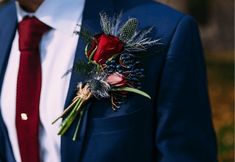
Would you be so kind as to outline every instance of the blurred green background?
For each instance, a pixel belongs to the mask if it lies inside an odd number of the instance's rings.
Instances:
[[[208,79],[209,87],[209,92],[212,108],[214,126],[217,134],[218,146],[218,154],[220,162],[234,162],[234,1],[232,0],[157,0],[167,4],[185,13],[192,15],[197,21],[199,25],[204,48],[205,50],[205,56],[207,64]]]

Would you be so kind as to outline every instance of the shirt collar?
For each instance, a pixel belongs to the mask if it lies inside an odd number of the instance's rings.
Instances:
[[[20,7],[18,2],[16,0],[16,5],[18,21],[19,23],[26,16],[34,16],[38,18],[41,21],[54,29],[62,32],[68,34],[72,35],[73,33],[76,29],[77,25],[81,25],[82,19],[82,14],[84,9],[85,1],[86,0],[45,0],[37,10],[35,13],[30,13],[25,11]]]

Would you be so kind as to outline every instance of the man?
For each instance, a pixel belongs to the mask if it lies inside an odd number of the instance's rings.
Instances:
[[[205,69],[201,44],[197,27],[193,19],[159,3],[143,0],[101,0],[97,1],[91,0],[69,0],[65,1],[59,0],[35,1],[20,0],[7,2],[0,9],[0,111],[0,162],[50,162],[139,162],[216,162],[216,142],[211,120],[211,115],[207,91]],[[152,38],[161,40],[162,46],[151,52],[150,56],[142,60],[145,67],[146,77],[142,89],[152,96],[151,101],[131,93],[117,112],[111,111],[111,104],[106,99],[98,100],[93,100],[86,105],[87,110],[82,121],[78,139],[72,142],[72,138],[76,124],[71,127],[65,135],[61,137],[57,135],[59,125],[50,125],[53,120],[62,113],[64,107],[68,106],[73,99],[77,84],[83,78],[75,73],[63,76],[71,68],[75,60],[84,58],[85,45],[79,36],[72,34],[80,30],[80,24],[95,33],[101,32],[99,21],[99,14],[102,10],[111,15],[123,12],[123,19],[134,17],[140,21],[139,28],[154,27]]]

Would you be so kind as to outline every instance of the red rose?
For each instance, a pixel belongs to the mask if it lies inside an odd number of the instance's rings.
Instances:
[[[122,52],[124,49],[124,44],[123,42],[118,39],[120,38],[110,35],[101,34],[95,36],[95,40],[92,43],[91,49],[89,49],[87,54],[89,58],[93,51],[95,52],[93,56],[92,60],[96,62],[96,63],[103,64],[110,58],[115,55]]]

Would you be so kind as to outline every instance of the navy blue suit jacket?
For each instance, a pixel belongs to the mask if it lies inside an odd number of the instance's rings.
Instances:
[[[124,19],[131,17],[136,17],[140,22],[140,29],[148,27],[155,26],[151,37],[161,40],[162,45],[149,51],[148,56],[142,60],[146,70],[146,78],[143,85],[143,90],[152,96],[152,101],[140,96],[132,94],[129,95],[127,100],[117,112],[113,112],[109,100],[94,100],[87,104],[87,110],[83,119],[78,140],[74,142],[71,140],[75,125],[61,138],[61,150],[62,162],[176,162],[216,162],[216,147],[215,136],[212,124],[210,107],[208,98],[206,74],[202,48],[196,23],[191,17],[178,12],[164,5],[146,0],[87,0],[86,2],[82,25],[97,33],[101,31],[99,23],[99,12],[105,11],[111,14],[123,11]],[[0,93],[12,43],[17,27],[16,11],[14,2],[10,2],[0,7]],[[0,113],[0,162],[15,162],[6,127]],[[82,76],[73,73],[67,98],[67,106],[71,101],[75,92],[77,82],[83,80]],[[76,53],[76,58],[84,59],[84,49],[85,45],[83,41],[79,40]]]

